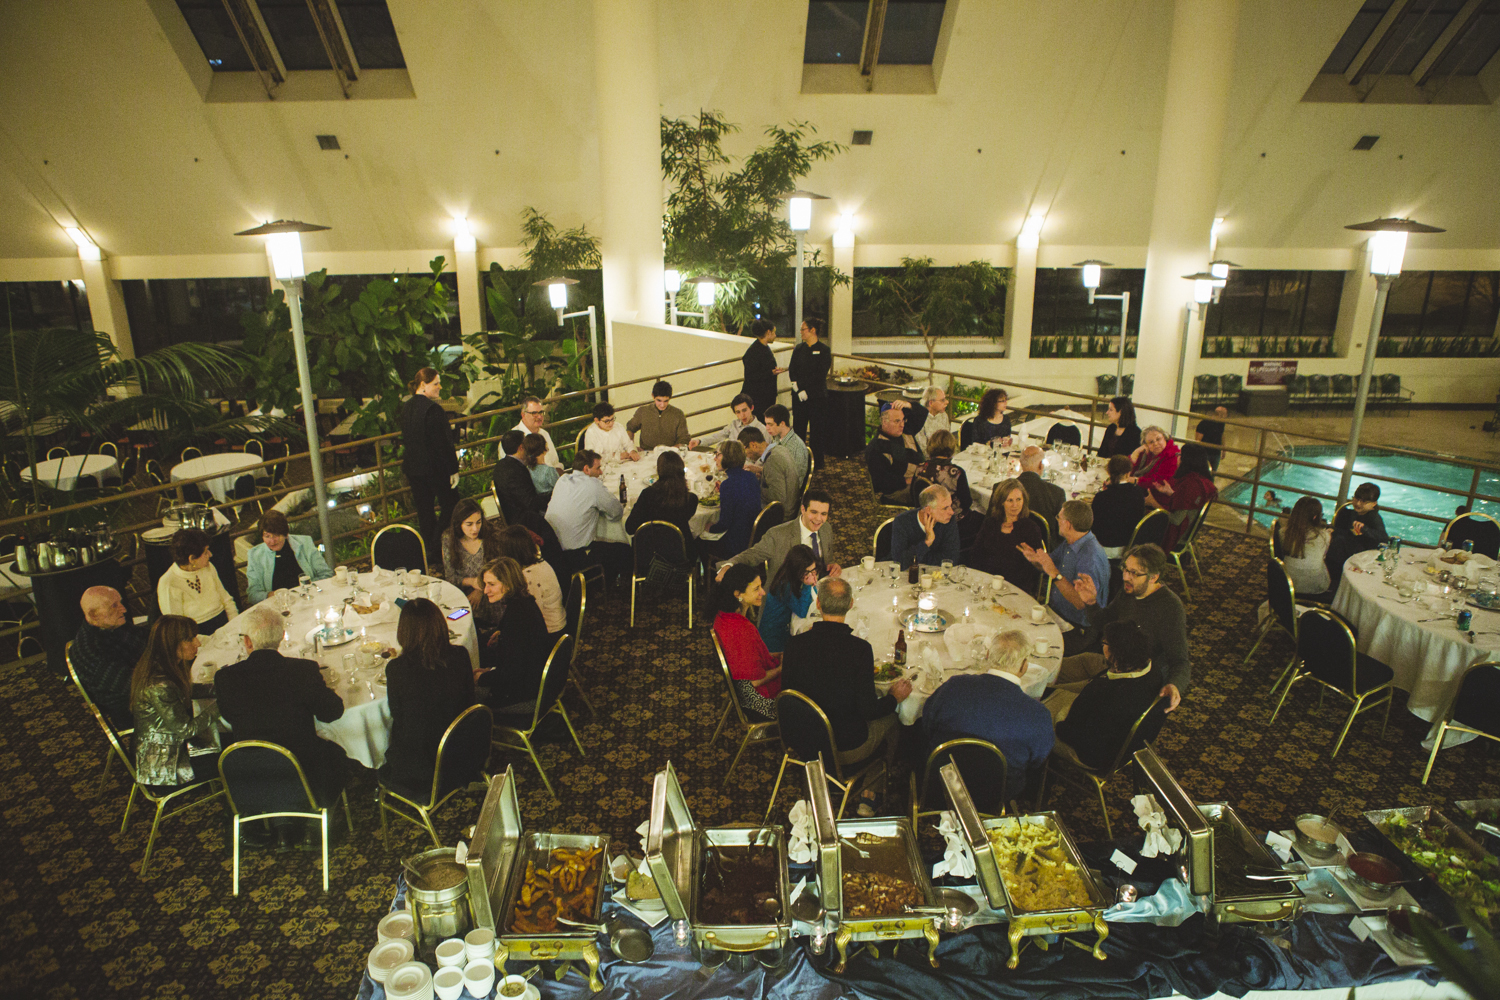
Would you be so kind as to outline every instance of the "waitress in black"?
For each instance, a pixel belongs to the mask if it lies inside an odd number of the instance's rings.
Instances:
[[[439,525],[449,524],[458,496],[456,489],[459,465],[447,414],[437,402],[441,389],[439,372],[424,366],[408,384],[414,395],[404,404],[402,412],[403,471],[409,483],[427,553],[434,554],[439,551]],[[435,502],[441,511],[434,516]]]
[[[765,319],[758,319],[753,322],[751,330],[754,341],[747,349],[742,358],[744,369],[744,379],[741,392],[754,400],[754,416],[763,421],[765,408],[775,403],[777,392],[777,376],[787,369],[776,366],[775,357],[769,346],[776,341],[776,329],[773,323]]]

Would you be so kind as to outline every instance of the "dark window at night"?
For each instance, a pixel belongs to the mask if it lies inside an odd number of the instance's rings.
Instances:
[[[8,322],[16,331],[62,328],[92,331],[92,321],[85,288],[81,281],[3,282],[9,313]]]
[[[864,0],[814,0],[809,5],[803,63],[816,64],[859,64],[869,3]]]
[[[337,8],[356,60],[361,69],[396,69],[405,68],[404,56],[385,0],[338,0]]]
[[[1066,337],[1070,338],[1119,337],[1121,302],[1097,299],[1090,305],[1080,268],[1038,268],[1033,309],[1032,337]],[[1098,294],[1116,294],[1127,290],[1131,296],[1131,309],[1127,321],[1127,338],[1138,336],[1140,307],[1144,276],[1144,269],[1103,268]]]
[[[270,297],[269,281],[263,277],[236,278],[124,280],[120,282],[136,353],[143,354],[169,345],[187,342],[218,343],[239,341],[245,336],[240,317],[247,312],[265,310]]]
[[[331,65],[306,0],[258,0],[258,6],[286,70],[330,70]]]
[[[1407,337],[1445,338],[1462,337],[1488,340],[1496,334],[1497,305],[1500,301],[1500,272],[1434,271],[1404,271],[1397,278],[1390,289],[1380,333],[1382,338]]]
[[[254,69],[234,26],[221,0],[177,0],[177,4],[211,68],[217,72],[250,71]]]
[[[881,40],[879,63],[885,65],[928,65],[932,63],[944,14],[944,0],[891,0],[887,8]]]
[[[856,268],[853,305],[852,332],[854,337],[916,337],[915,331],[904,329],[902,324],[890,319],[883,320],[868,308],[860,291],[859,278],[879,274],[895,277],[905,274],[905,269],[900,267],[886,268]],[[1003,329],[1008,285],[1002,283],[993,295],[988,313],[990,322],[994,327]],[[944,332],[942,338],[974,336],[989,339],[988,334],[977,330],[956,329]]]
[[[1203,339],[1228,337],[1329,338],[1334,334],[1344,277],[1342,271],[1300,271],[1239,269],[1232,271],[1218,303],[1208,304]]]

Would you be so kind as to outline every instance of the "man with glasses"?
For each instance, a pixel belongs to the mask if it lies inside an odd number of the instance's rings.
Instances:
[[[951,493],[946,487],[934,484],[921,491],[918,508],[906,512],[896,517],[891,526],[891,546],[890,557],[899,566],[907,566],[913,561],[928,565],[939,565],[945,560],[958,563],[960,546],[958,525],[953,522],[954,509]]]
[[[562,464],[549,433],[543,425],[544,419],[544,408],[541,400],[533,396],[528,396],[523,399],[519,423],[513,429],[521,431],[525,434],[539,434],[546,441],[547,451],[538,459],[543,463],[562,470]]]
[[[595,405],[592,412],[593,422],[583,433],[582,447],[600,454],[606,464],[614,465],[626,461],[638,461],[641,457],[641,452],[637,450],[628,432],[617,424],[614,407],[608,402],[601,401]]]

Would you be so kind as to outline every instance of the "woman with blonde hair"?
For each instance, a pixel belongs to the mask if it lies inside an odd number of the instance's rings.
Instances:
[[[1035,591],[1039,571],[1021,553],[1020,546],[1025,545],[1034,549],[1046,547],[1040,524],[1031,514],[1025,489],[1018,479],[1011,478],[1001,483],[992,492],[988,510],[976,541],[965,561],[967,565],[1000,576],[1027,593]]]
[[[135,720],[134,738],[138,781],[148,785],[171,786],[201,782],[217,776],[219,715],[211,702],[195,715],[194,699],[213,699],[212,685],[194,685],[189,676],[199,648],[197,623],[185,616],[168,614],[158,619],[151,628],[144,651],[131,677],[131,705]]]

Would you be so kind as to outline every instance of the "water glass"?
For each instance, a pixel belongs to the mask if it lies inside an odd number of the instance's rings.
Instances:
[[[307,574],[300,574],[298,578],[299,582],[299,592],[305,597],[309,597],[309,589],[311,582],[311,577]]]
[[[1403,579],[1398,582],[1397,587],[1399,596],[1403,598],[1412,598],[1414,590],[1412,581],[1408,579]]]

